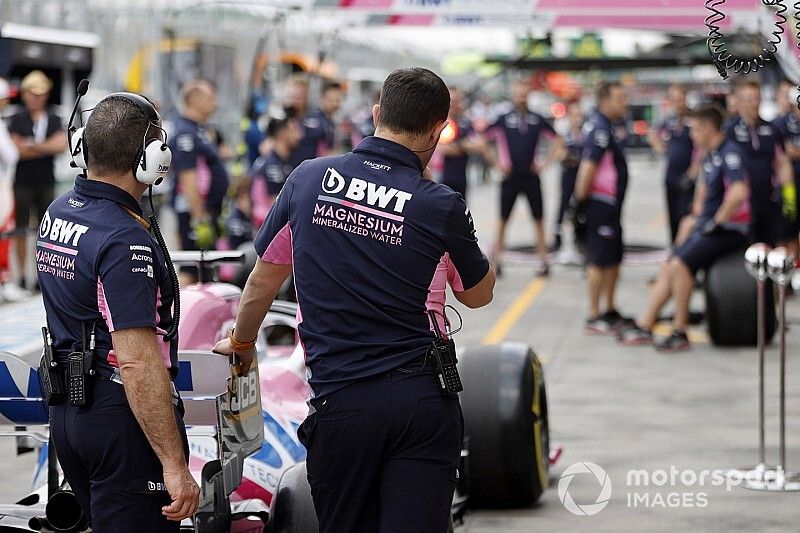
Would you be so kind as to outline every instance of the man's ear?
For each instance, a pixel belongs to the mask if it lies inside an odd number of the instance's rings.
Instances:
[[[380,104],[375,104],[372,109],[373,124],[377,129],[377,127],[379,120],[380,108]]]
[[[438,144],[441,135],[444,130],[448,124],[448,120],[444,120],[436,123],[434,127],[433,134],[431,140]]]

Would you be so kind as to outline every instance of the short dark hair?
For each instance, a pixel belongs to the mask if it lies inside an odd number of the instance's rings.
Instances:
[[[326,81],[323,85],[320,94],[325,95],[329,91],[333,90],[342,91],[343,89],[342,85],[338,82],[332,81]]]
[[[396,133],[417,134],[424,134],[437,123],[447,120],[450,104],[450,96],[447,86],[440,77],[428,69],[414,67],[394,70],[385,80],[382,87],[380,99],[380,111],[378,119],[378,126]]]
[[[722,126],[724,115],[722,111],[715,105],[705,105],[697,109],[690,113],[691,117],[697,120],[710,123],[715,129],[720,130]]]
[[[267,127],[267,133],[268,137],[275,138],[278,134],[289,126],[290,122],[296,118],[297,112],[291,107],[286,107],[282,115],[270,118]]]
[[[90,170],[101,173],[122,174],[132,170],[137,163],[145,136],[147,141],[160,137],[161,130],[151,126],[148,118],[138,106],[125,98],[112,96],[103,100],[95,106],[86,124],[83,136],[87,158],[86,163]]]
[[[602,82],[598,87],[596,93],[596,99],[598,103],[606,100],[610,97],[613,90],[617,88],[621,88],[621,84],[617,82]]]

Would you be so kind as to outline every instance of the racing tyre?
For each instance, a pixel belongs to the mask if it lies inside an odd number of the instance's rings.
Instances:
[[[713,343],[719,346],[749,346],[757,344],[757,292],[755,279],[748,274],[744,266],[744,251],[740,250],[725,256],[717,261],[707,270],[705,278],[706,316],[709,334]],[[772,282],[767,280],[765,293],[765,339],[768,344],[776,331],[776,318]]]
[[[310,488],[307,478],[306,462],[301,462],[290,467],[282,474],[271,505],[269,524],[267,530],[272,533],[317,533],[319,528]]]
[[[544,374],[539,360],[526,344],[506,343],[501,345],[479,347],[467,350],[460,357],[459,368],[464,389],[460,396],[465,422],[465,442],[468,450],[467,489],[470,505],[484,507],[522,507],[535,503],[549,484],[549,432]]]

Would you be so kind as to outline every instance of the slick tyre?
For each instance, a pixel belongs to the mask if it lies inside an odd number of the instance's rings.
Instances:
[[[306,462],[301,462],[290,467],[282,474],[271,505],[269,525],[266,530],[271,533],[318,533],[319,528],[310,488],[307,478]]]
[[[743,251],[738,251],[725,256],[717,261],[707,270],[705,279],[706,316],[710,338],[716,346],[751,346],[757,344],[757,291],[755,279],[747,273],[744,266]],[[776,329],[776,320],[772,281],[767,280],[765,292],[765,339],[768,344]]]
[[[485,346],[467,350],[461,355],[459,366],[464,389],[460,396],[465,422],[465,442],[468,449],[467,489],[470,505],[474,507],[522,507],[535,503],[549,484],[549,431],[545,385],[542,367],[535,354],[526,344],[507,343],[497,346]]]

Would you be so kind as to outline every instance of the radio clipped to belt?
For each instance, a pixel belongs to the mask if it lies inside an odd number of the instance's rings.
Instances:
[[[428,351],[429,355],[433,356],[436,363],[439,382],[442,389],[448,394],[455,395],[463,390],[463,386],[458,373],[456,351],[455,344],[449,332],[447,339],[443,336],[436,317],[434,311],[428,311],[434,332],[436,336]]]
[[[42,328],[45,345],[39,371],[40,381],[44,399],[50,406],[61,405],[67,402],[74,406],[83,406],[91,402],[91,387],[87,387],[86,377],[95,375],[93,365],[95,352],[96,330],[96,321],[93,321],[87,343],[86,325],[82,323],[82,334],[80,351],[73,351],[67,357],[66,368],[54,358],[52,339],[47,328]]]

